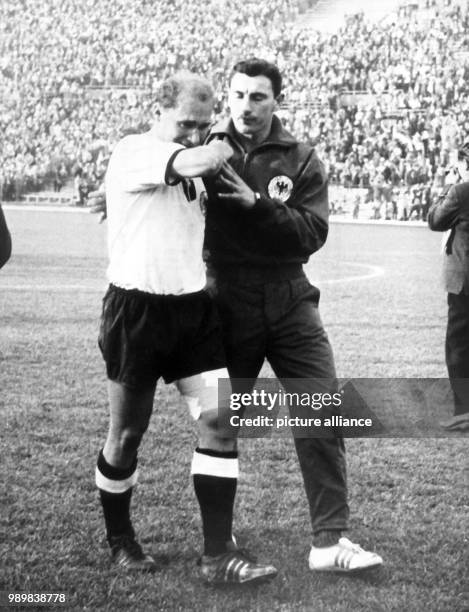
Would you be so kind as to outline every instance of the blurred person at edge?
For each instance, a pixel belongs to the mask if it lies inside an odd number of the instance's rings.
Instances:
[[[431,230],[438,231],[448,231],[448,236],[444,250],[444,284],[447,292],[448,314],[445,349],[446,363],[454,398],[454,416],[442,424],[443,428],[453,431],[469,431],[469,140],[458,151],[457,167],[448,174],[446,187],[431,207],[428,214],[428,223]]]
[[[0,206],[0,269],[8,261],[11,255],[12,245],[11,241],[11,237],[6,221],[1,205]]]

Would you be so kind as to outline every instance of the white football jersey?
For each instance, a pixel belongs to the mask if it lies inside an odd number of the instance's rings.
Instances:
[[[126,289],[134,289],[157,294],[184,294],[200,290],[205,284],[205,268],[202,258],[202,251],[204,232],[204,218],[201,206],[203,187],[201,179],[184,179],[175,185],[169,185],[166,180],[167,167],[175,153],[185,147],[176,143],[162,141],[151,131],[144,134],[126,136],[116,145],[110,160],[105,181],[108,221],[108,249],[109,255],[108,280],[113,284]]]

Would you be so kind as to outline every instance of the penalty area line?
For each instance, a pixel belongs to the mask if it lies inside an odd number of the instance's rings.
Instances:
[[[7,291],[39,291],[43,292],[48,291],[56,292],[65,291],[78,291],[94,293],[105,292],[108,285],[94,286],[75,284],[36,284],[0,284],[0,290]],[[385,272],[381,266],[351,262],[341,262],[345,265],[353,266],[368,271],[363,274],[354,274],[340,278],[319,280],[312,278],[310,279],[313,284],[323,285],[352,282],[359,282],[379,277],[384,276]]]
[[[368,264],[363,264],[352,262],[342,262],[343,264],[357,267],[368,271],[367,273],[355,275],[346,276],[341,278],[333,279],[328,279],[317,281],[319,285],[326,284],[331,284],[353,282],[358,282],[367,280],[379,277],[384,276],[385,272],[383,268],[380,266]]]

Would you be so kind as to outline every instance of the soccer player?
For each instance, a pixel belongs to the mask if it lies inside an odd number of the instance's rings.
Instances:
[[[284,128],[274,113],[281,99],[282,78],[276,66],[263,60],[252,59],[237,63],[232,73],[228,98],[231,118],[211,129],[208,143],[227,143],[235,153],[222,164],[220,176],[204,178],[208,195],[205,242],[208,265],[216,283],[217,299],[223,324],[227,364],[234,391],[247,391],[252,387],[266,358],[288,392],[309,391],[312,379],[317,380],[314,391],[331,391],[337,383],[332,350],[318,312],[319,290],[310,284],[303,270],[303,263],[325,243],[328,231],[327,179],[322,165],[311,146],[299,143]],[[355,571],[381,565],[383,560],[377,554],[366,551],[341,535],[347,529],[348,513],[344,441],[340,435],[334,437],[294,438],[309,505],[314,537],[309,559],[310,569],[321,571]]]
[[[0,269],[8,261],[11,255],[12,245],[11,241],[11,237],[5,218],[1,205],[0,206]]]
[[[155,560],[143,551],[136,539],[130,516],[131,495],[137,480],[137,453],[151,416],[157,380],[174,381],[198,424],[199,444],[194,453],[192,464],[193,483],[201,510],[204,538],[204,553],[201,559],[201,573],[208,582],[246,582],[275,576],[274,566],[258,564],[235,544],[231,532],[232,517],[238,472],[236,441],[217,429],[218,404],[217,389],[218,377],[227,377],[216,306],[204,288],[206,280],[202,252],[204,221],[199,200],[203,186],[199,177],[217,174],[233,152],[227,144],[218,141],[209,146],[201,146],[210,126],[214,100],[213,92],[207,81],[191,73],[182,73],[166,80],[158,92],[160,115],[151,130],[144,134],[128,136],[119,142],[111,157],[105,180],[108,220],[109,288],[104,298],[99,343],[107,368],[110,417],[108,435],[97,461],[96,476],[112,558],[115,564],[128,570],[155,570]]]

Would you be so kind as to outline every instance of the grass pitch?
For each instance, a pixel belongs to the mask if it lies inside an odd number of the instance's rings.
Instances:
[[[154,415],[140,453],[141,479],[133,500],[135,523],[142,542],[162,563],[163,570],[152,576],[124,576],[109,567],[93,474],[96,456],[106,434],[107,408],[104,367],[96,343],[101,300],[105,286],[105,225],[98,225],[92,215],[6,211],[13,236],[14,257],[0,273],[0,404],[2,428],[0,590],[67,592],[66,610],[329,612],[424,611],[451,612],[469,610],[466,592],[468,559],[467,439],[354,439],[347,442],[351,511],[351,539],[382,553],[386,566],[361,577],[313,575],[306,569],[310,538],[308,509],[291,440],[240,440],[241,468],[234,527],[239,539],[281,570],[272,583],[240,588],[209,588],[200,583],[195,563],[202,542],[199,515],[189,476],[190,461],[196,437],[190,418],[173,387],[158,387]],[[322,289],[321,312],[335,351],[339,377],[445,377],[444,357],[445,295],[438,284],[440,237],[423,228],[350,225],[332,225],[327,246],[310,260],[308,275]]]

